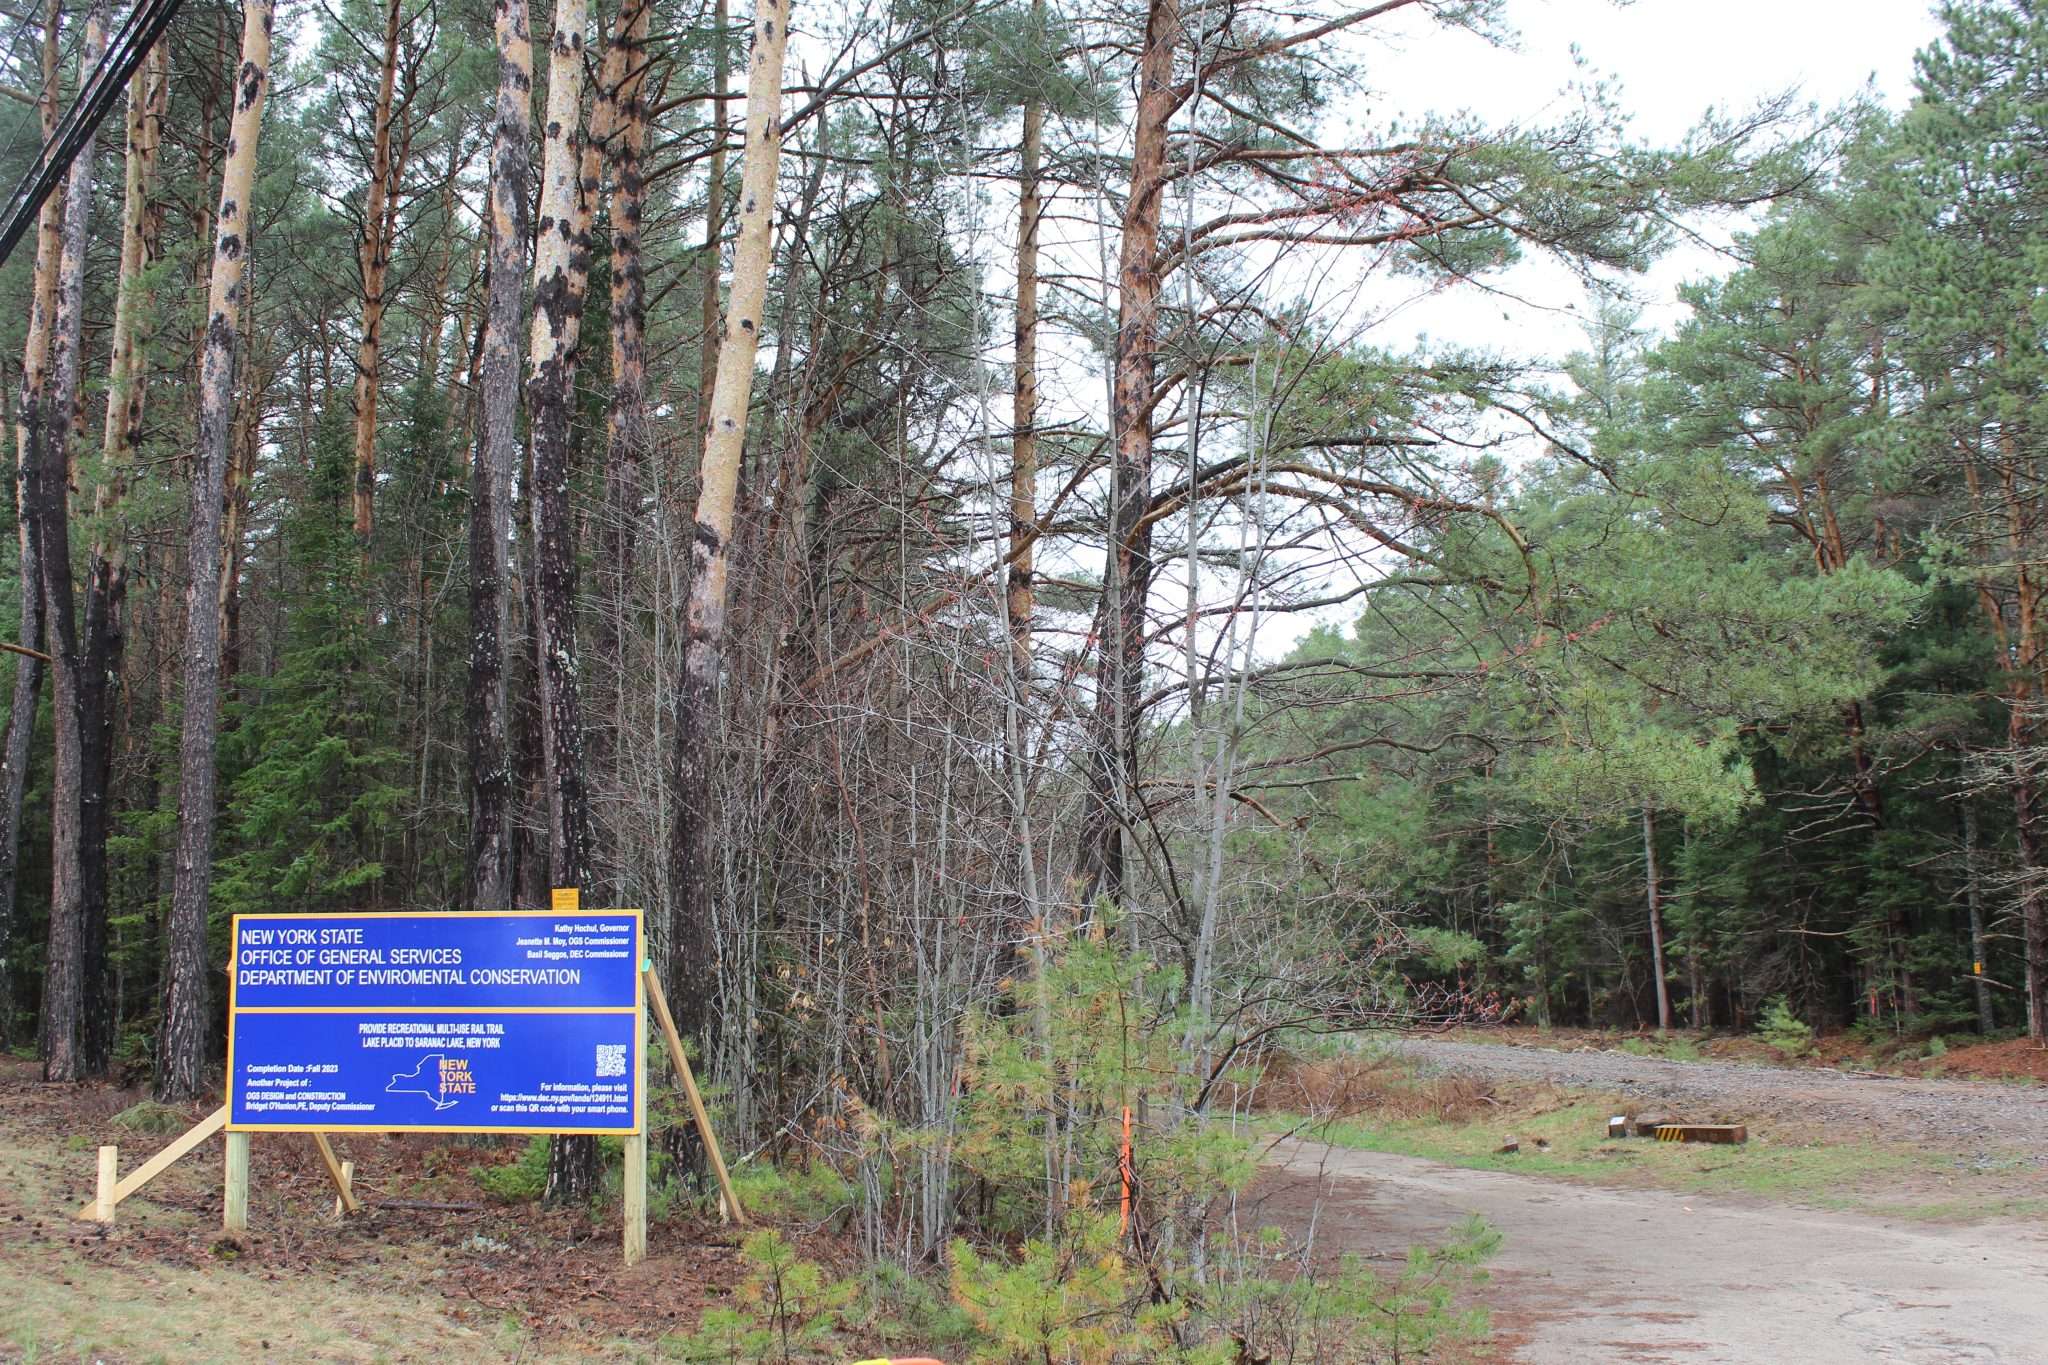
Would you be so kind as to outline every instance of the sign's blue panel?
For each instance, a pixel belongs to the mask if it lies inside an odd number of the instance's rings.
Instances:
[[[634,1132],[638,1015],[632,1012],[564,1015],[484,1012],[459,1014],[371,1013],[237,1013],[233,1023],[230,1123],[238,1127],[389,1130],[422,1129]]]
[[[644,956],[638,911],[240,916],[234,921],[228,1065],[229,1125],[240,1129],[639,1132],[642,1019],[639,968]]]
[[[638,1001],[638,915],[630,912],[587,911],[571,913],[240,916],[235,924],[234,1001],[236,1008],[359,1008],[425,1006],[475,1009],[536,1007],[592,1009],[633,1007]]]

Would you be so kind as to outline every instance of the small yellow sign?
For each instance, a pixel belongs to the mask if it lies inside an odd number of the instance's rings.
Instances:
[[[571,887],[567,888],[553,888],[551,909],[557,913],[574,913],[580,911],[580,888]]]
[[[1981,961],[1977,961],[1973,963],[1973,974],[1982,976],[1983,972],[1983,965]]]

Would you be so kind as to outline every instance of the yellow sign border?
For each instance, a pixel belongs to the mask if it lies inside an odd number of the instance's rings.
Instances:
[[[630,1007],[509,1007],[485,1009],[441,1006],[394,1007],[387,1013],[635,1015],[639,1025],[633,1032],[634,1115],[631,1129],[616,1128],[496,1126],[323,1122],[307,1123],[225,1123],[229,1132],[405,1132],[585,1136],[637,1136],[645,1134],[644,1060],[647,1028],[645,985],[642,965],[647,959],[643,908],[579,908],[576,915],[627,915],[633,919],[635,1004]],[[223,1084],[225,1105],[232,1116],[235,1025],[238,1014],[359,1014],[371,1011],[339,1007],[296,1009],[277,1007],[236,1007],[234,950],[243,920],[357,920],[375,918],[558,918],[566,911],[521,909],[501,911],[449,911],[282,912],[238,914],[231,917],[226,1060]]]

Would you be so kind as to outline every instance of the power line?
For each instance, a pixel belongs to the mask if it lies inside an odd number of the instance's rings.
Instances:
[[[80,90],[78,96],[40,150],[35,162],[9,195],[0,224],[0,264],[4,262],[37,217],[46,199],[67,175],[70,165],[98,128],[180,6],[183,0],[139,0]]]

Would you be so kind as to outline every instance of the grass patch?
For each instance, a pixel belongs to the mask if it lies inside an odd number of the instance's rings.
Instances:
[[[1535,1110],[1523,1105],[1511,1106],[1495,1122],[1451,1124],[1412,1119],[1356,1118],[1309,1125],[1304,1131],[1332,1145],[1422,1158],[1471,1169],[1504,1171],[1562,1179],[1661,1188],[1687,1193],[1751,1196],[1833,1209],[1876,1208],[1871,1178],[1880,1177],[1876,1187],[1896,1186],[1902,1176],[1973,1181],[1973,1174],[1938,1154],[1865,1142],[1791,1143],[1756,1137],[1743,1146],[1661,1143],[1643,1139],[1609,1140],[1603,1134],[1613,1106],[1601,1101],[1575,1101]],[[1941,1201],[1958,1217],[1986,1202],[1965,1197]],[[1514,1155],[1498,1153],[1503,1137],[1511,1131],[1522,1149]],[[1889,1210],[1901,1214],[1916,1205],[1900,1204]],[[1550,1150],[1536,1149],[1540,1138]]]
[[[255,1276],[219,1266],[207,1272],[162,1266],[140,1269],[89,1263],[67,1252],[44,1253],[35,1263],[0,1260],[0,1357],[72,1361],[108,1358],[142,1363],[272,1359],[367,1362],[419,1359],[419,1343],[432,1341],[434,1359],[449,1365],[511,1358],[489,1334],[451,1321],[439,1299],[429,1294],[388,1290],[320,1275],[294,1275],[288,1291]]]
[[[1699,1041],[1692,1037],[1676,1033],[1655,1037],[1629,1037],[1622,1039],[1618,1045],[1619,1050],[1630,1055],[1682,1062],[1700,1061],[1704,1056]]]
[[[1320,1061],[1313,1071],[1285,1077],[1280,1096],[1326,1101],[1288,1106],[1284,1099],[1264,1116],[1276,1130],[1289,1130],[1341,1147],[1420,1158],[1471,1169],[1503,1171],[1561,1180],[1778,1202],[1933,1221],[2039,1217],[2048,1207],[2032,1165],[1911,1145],[1838,1138],[1819,1126],[1786,1129],[1751,1122],[1748,1143],[1730,1146],[1606,1138],[1607,1119],[1625,1109],[1611,1096],[1588,1095],[1548,1085],[1419,1076],[1399,1059],[1368,1053],[1346,1066]],[[1685,1116],[1698,1123],[1742,1118],[1695,1110]],[[1520,1151],[1508,1155],[1499,1150],[1508,1134],[1516,1138]]]
[[[166,1135],[182,1132],[191,1125],[191,1120],[179,1109],[151,1100],[144,1100],[115,1115],[111,1121],[114,1126],[138,1133]]]

